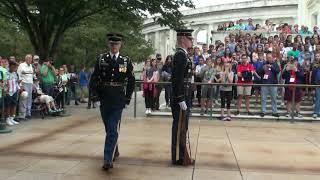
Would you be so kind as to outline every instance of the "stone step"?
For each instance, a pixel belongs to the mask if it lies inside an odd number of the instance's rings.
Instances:
[[[312,110],[304,110],[302,108],[300,114],[305,115],[312,116],[314,111]],[[250,112],[255,114],[260,115],[261,111],[261,109],[257,108],[259,109],[251,109]],[[221,109],[219,108],[212,108],[213,115],[214,114],[220,114]],[[283,109],[278,109],[278,113],[281,115],[285,115],[287,114],[287,110]],[[241,109],[240,110],[240,114],[247,114],[247,113],[244,107]],[[194,113],[199,113],[200,115],[200,109],[195,109],[197,110],[191,109],[191,112]],[[171,113],[171,109],[165,109],[167,110],[157,111],[160,112],[167,112]],[[230,109],[231,113],[234,114],[235,114],[237,110],[235,109]],[[270,108],[269,109],[267,108],[266,114],[267,113],[271,114],[272,112]],[[210,114],[210,110],[212,109],[208,109],[208,113],[206,114]],[[156,110],[155,112],[157,112]]]
[[[268,115],[264,116],[264,118],[262,118],[258,115],[249,116],[247,115],[241,115],[236,116],[232,114],[231,116],[233,120],[249,120],[247,119],[256,120],[262,120],[260,119],[267,120],[277,120],[290,121],[292,120],[291,117],[281,116],[279,118]],[[172,117],[172,116],[171,112],[153,112],[147,116],[154,117],[159,117],[157,116],[164,117]],[[320,122],[320,118],[314,118],[311,116],[305,116],[302,118],[295,117],[294,120],[297,121],[307,121]],[[191,117],[202,118],[211,118],[211,116],[207,114],[205,115],[201,115],[198,113],[193,113],[192,112]],[[216,119],[220,117],[220,114],[214,114],[213,113],[212,118]]]

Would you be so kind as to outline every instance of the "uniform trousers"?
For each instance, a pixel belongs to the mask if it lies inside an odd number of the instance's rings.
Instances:
[[[180,134],[178,134],[181,130],[181,128],[179,126],[180,108],[180,107],[177,101],[173,99],[171,99],[171,107],[173,119],[172,130],[172,140],[171,149],[172,159],[172,163],[176,163],[178,160],[182,160],[184,156],[184,153],[189,153],[184,151],[186,150],[182,147],[178,141]],[[188,130],[188,126],[189,118],[191,103],[191,99],[189,96],[186,101],[187,107],[188,105],[187,111],[185,114],[186,117],[184,117],[186,121],[185,126],[186,130]],[[179,157],[175,157],[177,156],[176,154],[177,148],[179,151]],[[177,147],[178,145],[178,149]]]
[[[106,134],[104,152],[104,161],[110,163],[112,163],[114,156],[116,150],[119,133],[121,119],[123,108],[117,108],[109,107],[106,105],[100,105],[100,110],[105,129]]]

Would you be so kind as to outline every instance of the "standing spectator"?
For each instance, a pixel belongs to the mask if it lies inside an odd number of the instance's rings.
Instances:
[[[54,89],[55,79],[56,78],[55,73],[56,71],[54,67],[50,61],[49,59],[45,59],[42,66],[41,67],[40,71],[41,75],[42,87],[43,93],[52,97],[54,93]]]
[[[211,107],[212,103],[211,99],[215,90],[215,86],[206,85],[202,85],[202,89],[201,96],[202,94],[201,104],[201,110],[200,114],[203,115],[203,114],[208,112],[208,108]],[[200,74],[201,79],[202,77],[202,82],[211,84],[210,83],[214,82],[215,79],[216,81],[215,74],[216,76],[216,71],[213,66],[212,59],[209,57],[207,60],[207,65],[202,68]]]
[[[90,88],[89,87],[88,85],[88,95],[89,93],[88,104],[87,109],[91,109],[91,107],[92,105],[92,108],[96,108],[95,105],[95,104],[90,97],[92,96],[92,92]],[[94,68],[92,67],[90,68],[89,69],[88,74],[88,78],[89,82],[90,82],[93,71],[94,73]]]
[[[291,32],[294,34],[299,34],[299,25],[295,24],[294,27],[293,31]]]
[[[312,69],[312,76],[311,80],[312,84],[316,85],[320,85],[320,53],[317,53],[315,58],[315,62]],[[320,117],[320,87],[317,87],[315,90],[315,105],[313,117],[315,118]]]
[[[253,31],[255,28],[255,27],[252,22],[253,22],[251,18],[248,19],[248,24],[246,25],[245,30],[249,31]]]
[[[154,101],[155,105],[154,106],[155,110],[159,110],[160,104],[160,98],[163,87],[163,85],[161,84],[157,84],[155,85],[156,87],[155,102]],[[162,82],[162,77],[161,77],[163,65],[162,58],[161,54],[157,54],[156,57],[156,65],[158,72],[158,78],[157,82]]]
[[[5,66],[5,62],[6,60],[0,56],[0,103],[1,103],[0,105],[1,109],[4,109],[3,113],[4,112],[6,107],[5,106],[3,107],[4,102],[6,93],[5,94],[5,89],[7,81],[7,69],[2,66]],[[1,111],[0,114],[1,112],[1,118],[5,118],[5,113],[4,115]]]
[[[195,66],[199,64],[199,58],[201,54],[200,49],[199,47],[195,47],[194,49],[193,62],[193,63]]]
[[[293,85],[298,84],[302,84],[303,82],[304,73],[298,62],[298,59],[292,56],[291,55],[290,60],[286,66],[282,75],[283,79],[285,80],[285,84],[291,84]],[[301,88],[297,88],[293,87],[295,86],[285,87],[285,101],[287,101],[287,110],[288,114],[285,116],[290,117],[291,117],[292,110],[292,98],[296,99],[295,100],[295,112],[296,110],[295,116],[296,116],[300,118],[304,117],[300,114],[300,105],[302,98],[302,92]],[[293,91],[295,89],[295,95],[293,98]]]
[[[234,53],[235,52],[236,44],[235,39],[235,35],[231,33],[229,36],[230,38],[230,42],[227,44],[225,45],[230,49],[231,53]]]
[[[234,75],[234,74],[231,69],[231,64],[227,62],[227,63],[224,64],[224,68],[223,72],[220,73],[220,79],[218,80],[217,81],[221,83],[220,89],[221,105],[221,115],[220,119],[224,121],[231,121],[231,115],[230,111],[232,96],[232,86],[225,85],[223,84],[233,83]],[[227,109],[227,116],[224,116],[225,106]]]
[[[87,103],[87,101],[85,101],[85,93],[88,86],[88,77],[86,71],[86,69],[84,65],[81,65],[81,69],[79,73],[79,77],[80,91],[80,103]]]
[[[32,65],[32,56],[31,54],[27,54],[25,58],[25,62],[21,63],[18,68],[17,72],[21,81],[21,83],[20,87],[26,91],[27,98],[24,100],[20,100],[19,103],[19,118],[25,120],[27,117],[27,119],[31,118],[32,98],[32,91],[33,79],[34,71]]]
[[[298,58],[300,53],[300,51],[298,49],[298,44],[297,43],[293,43],[293,49],[292,50],[288,52],[288,57],[289,59],[292,55],[294,58]]]
[[[202,47],[202,56],[204,59],[205,61],[210,55],[208,52],[208,45],[207,44],[203,44]]]
[[[172,56],[170,55],[166,57],[165,63],[162,69],[162,78],[164,82],[171,82],[172,68]],[[165,95],[166,107],[168,108],[170,107],[170,103],[172,92],[172,88],[171,84],[166,84],[165,87]]]
[[[201,73],[202,68],[206,66],[204,58],[201,55],[199,58],[199,64],[196,66],[195,71],[195,77],[194,81],[197,83],[201,83],[202,82],[202,78],[200,73]],[[196,96],[198,100],[198,103],[200,106],[201,102],[201,92],[202,90],[201,85],[197,85],[196,88],[197,92]]]
[[[223,66],[224,62],[223,62],[221,57],[217,57],[214,62],[214,69],[216,70],[215,77],[215,83],[216,81],[216,80],[220,79],[220,73],[223,71],[224,65]],[[217,105],[218,104],[218,100],[220,93],[220,87],[221,86],[217,85],[214,92],[213,96],[215,100],[215,104]]]
[[[247,55],[243,54],[241,57],[242,59],[242,63],[237,65],[237,69],[238,83],[239,85],[244,84],[253,84],[252,77],[255,71],[253,65],[249,63]],[[251,94],[252,86],[238,86],[237,89],[238,98],[237,105],[237,110],[236,115],[239,115],[240,113],[240,109],[242,101],[243,95],[245,98],[245,102],[246,108],[248,115],[254,115],[250,112],[249,105],[249,98]]]
[[[145,75],[143,77],[143,81],[147,83],[144,84],[144,93],[146,109],[146,112],[145,112],[147,115],[151,113],[154,108],[154,101],[156,93],[155,83],[154,85],[152,82],[158,82],[158,75],[159,77],[158,70],[156,64],[156,60],[154,59],[152,59],[149,67],[147,66],[145,71]]]
[[[19,84],[19,80],[17,72],[17,63],[12,61],[12,62],[9,63],[9,70],[7,74],[7,93],[5,99],[6,112],[7,116],[7,120],[6,121],[8,125],[16,125],[20,123],[18,122],[16,122],[15,119],[16,113],[16,109],[18,102],[18,93],[20,89]]]
[[[58,73],[57,80],[58,94],[56,98],[56,100],[58,108],[63,110],[64,109],[66,94],[67,96],[67,91],[66,86],[68,82],[68,78],[66,73],[64,72],[64,68],[61,67],[59,70],[59,75]]]
[[[70,92],[68,96],[68,100],[67,104],[70,104],[71,96],[72,95],[75,101],[75,105],[79,105],[78,100],[77,94],[76,92],[76,88],[78,83],[78,79],[79,79],[78,75],[75,70],[75,66],[73,65],[71,65],[70,67],[69,78],[69,82],[68,80],[69,86],[68,84],[69,88],[68,86],[69,91],[67,92]]]
[[[41,67],[40,62],[39,64],[40,59],[38,55],[34,55],[33,60],[33,64],[34,72],[37,78],[40,78],[41,74],[40,71]]]
[[[254,82],[256,84],[261,84],[262,82],[261,78],[262,76],[260,72],[259,71],[263,66],[263,65],[265,62],[264,53],[259,53],[258,55],[258,59],[252,63],[256,72],[253,77],[254,77],[253,83]],[[257,106],[259,99],[260,94],[261,96],[261,88],[260,86],[256,86],[254,87],[253,87],[255,95],[255,102]]]
[[[280,69],[278,65],[274,60],[271,52],[268,52],[266,58],[267,56],[267,60],[264,64],[258,71],[262,72],[261,73],[262,80],[262,84],[278,84],[278,79],[277,75],[280,73]],[[272,116],[276,117],[280,117],[279,116],[277,112],[277,87],[263,86],[261,88],[261,117],[264,117],[266,113],[266,105],[267,97],[268,93],[271,97],[272,109]]]

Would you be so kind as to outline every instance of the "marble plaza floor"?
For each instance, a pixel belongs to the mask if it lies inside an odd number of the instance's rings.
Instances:
[[[170,154],[171,120],[163,118],[142,118],[132,119],[129,114],[124,113],[119,142],[120,156],[113,170],[109,172],[101,171],[104,137],[104,128],[97,110],[88,110],[84,108],[73,110],[73,116],[56,119],[49,119],[43,120],[37,119],[26,122],[15,128],[11,134],[0,134],[0,180],[145,180],[192,180],[307,180],[320,180],[320,123],[298,123],[292,124],[285,122],[238,121],[227,122],[209,121],[197,119],[192,119],[190,123],[190,136],[192,153],[196,161],[195,167],[177,167],[170,164]]]

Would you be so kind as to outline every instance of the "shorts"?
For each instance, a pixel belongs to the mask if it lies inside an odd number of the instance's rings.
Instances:
[[[11,96],[7,96],[4,98],[5,102],[5,106],[8,107],[10,107],[17,106],[18,102],[17,96],[18,98],[18,94],[17,92],[15,93]]]
[[[212,88],[212,86],[206,85],[202,85],[201,88],[201,98],[210,98],[214,96],[212,96],[213,94],[211,93],[214,93],[215,89],[214,85]],[[213,87],[213,91],[212,90]]]
[[[251,94],[252,86],[237,86],[237,94],[239,95],[250,96]]]
[[[294,89],[286,88],[285,87],[285,91],[284,100],[288,102],[292,102],[293,90]],[[302,90],[300,89],[296,89],[295,94],[295,98],[294,98],[296,103],[297,103],[301,102],[302,98]]]

